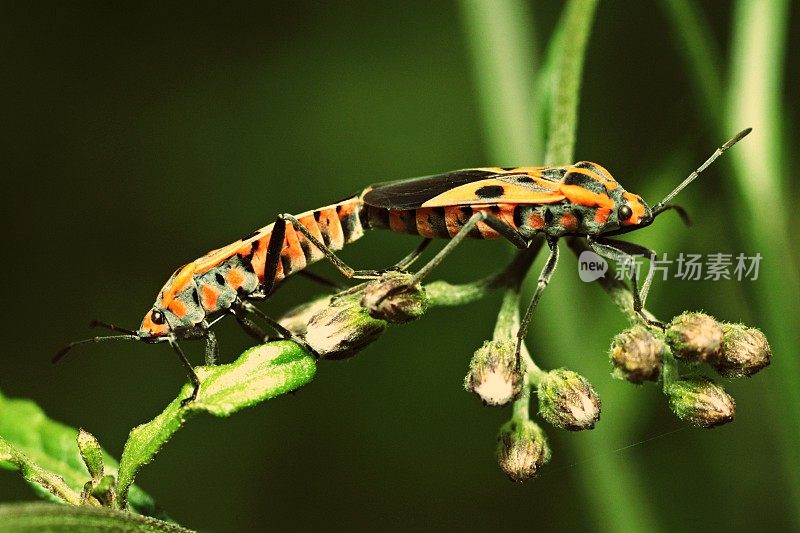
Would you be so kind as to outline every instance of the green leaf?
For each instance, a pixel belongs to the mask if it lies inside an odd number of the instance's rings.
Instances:
[[[173,524],[127,512],[98,507],[75,507],[38,502],[33,503],[20,503],[0,505],[0,530],[23,533],[30,532],[88,532],[97,531],[132,532],[156,532],[179,533],[192,531]]]
[[[10,399],[0,394],[0,467],[19,471],[37,492],[42,497],[75,505],[80,505],[80,494],[85,484],[91,477],[82,458],[77,444],[78,430],[50,419],[35,402],[24,399]],[[152,498],[137,487],[130,487],[130,508],[139,514],[164,517],[163,512],[157,508]],[[106,453],[102,452],[105,474],[116,474],[118,467],[116,460]]]
[[[181,406],[182,399],[191,395],[191,385],[185,385],[176,399],[168,405],[162,413],[152,420],[133,429],[123,450],[117,484],[119,507],[124,508],[127,504],[128,490],[140,468],[151,461],[161,448],[183,424],[187,417],[198,412],[206,412],[216,416],[228,416],[237,411],[298,388],[312,380],[316,371],[316,359],[295,343],[290,341],[278,341],[252,348],[244,352],[235,362],[224,365],[197,367],[196,372],[201,382],[200,390],[197,399],[185,406]]]
[[[60,501],[75,505],[82,505],[81,495],[75,491],[65,482],[64,478],[46,470],[39,466],[26,455],[18,450],[4,439],[0,438],[0,463],[3,467],[19,470],[26,481],[43,497],[56,501]]]
[[[104,473],[102,450],[98,441],[92,434],[80,428],[77,442],[81,456],[90,474],[92,481],[96,483],[103,477]]]

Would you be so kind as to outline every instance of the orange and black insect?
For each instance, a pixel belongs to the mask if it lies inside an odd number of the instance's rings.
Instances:
[[[417,249],[393,268],[407,269],[434,237],[451,240],[442,250],[415,274],[412,283],[420,282],[465,238],[487,239],[504,238],[520,248],[526,248],[541,234],[551,250],[518,333],[518,351],[538,300],[557,266],[559,237],[582,235],[597,254],[615,261],[631,261],[631,254],[654,257],[654,252],[638,245],[608,238],[650,225],[660,213],[674,208],[684,217],[683,209],[668,202],[702,172],[713,161],[752,130],[745,129],[715,151],[713,155],[661,201],[650,208],[639,195],[625,191],[606,169],[591,161],[556,167],[477,168],[374,185],[357,195],[326,207],[298,215],[281,214],[275,222],[177,269],[163,287],[138,330],[133,331],[102,322],[93,323],[121,333],[73,342],[57,354],[56,361],[77,344],[117,339],[170,344],[182,361],[195,388],[189,402],[197,396],[199,379],[176,341],[190,339],[205,339],[207,361],[213,361],[217,343],[211,328],[223,316],[232,315],[247,333],[262,342],[268,336],[250,318],[251,314],[261,318],[282,336],[305,343],[255,307],[250,301],[268,298],[284,279],[326,256],[347,278],[376,278],[381,271],[352,269],[334,254],[346,244],[361,238],[365,229],[378,228],[425,237]],[[635,309],[645,321],[642,305],[652,279],[652,269],[640,291],[634,271],[631,275]]]

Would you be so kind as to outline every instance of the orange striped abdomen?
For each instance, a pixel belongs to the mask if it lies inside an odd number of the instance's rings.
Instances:
[[[369,228],[376,228],[387,229],[397,232],[418,235],[428,238],[440,238],[449,239],[455,236],[475,213],[484,212],[502,220],[517,229],[517,221],[515,221],[515,205],[511,204],[493,205],[457,206],[429,207],[405,210],[401,209],[391,209],[368,206],[364,208],[366,222]],[[479,222],[469,234],[469,238],[482,239],[493,239],[501,237],[498,233],[483,222]]]
[[[334,252],[343,249],[345,245],[358,239],[364,234],[359,214],[360,200],[355,198],[349,200],[297,216],[298,221],[317,239]],[[287,223],[285,230],[284,244],[280,254],[280,260],[276,277],[277,282],[290,275],[323,258],[324,253],[291,224]],[[262,270],[260,279],[263,283],[264,270]]]
[[[142,330],[154,335],[164,335],[171,329],[190,327],[200,323],[211,313],[227,309],[239,298],[262,298],[269,295],[263,293],[265,271],[269,262],[268,246],[275,224],[270,224],[227,246],[214,250],[177,270],[160,291],[153,309],[163,312],[167,323],[156,324],[152,322],[153,310],[149,311],[142,324]],[[356,197],[314,211],[310,211],[297,216],[298,221],[317,239],[333,250],[341,250],[345,244],[355,241],[363,235],[360,213],[361,200]],[[288,221],[274,281],[278,283],[288,276],[323,258],[324,254]]]
[[[411,209],[394,209],[371,206],[364,207],[365,218],[367,228],[379,228],[431,238],[453,238],[475,213],[483,212],[496,219],[500,219],[510,228],[516,230],[525,238],[530,238],[539,232],[554,236],[596,234],[600,226],[604,225],[611,210],[598,206],[586,206],[564,201],[555,203],[537,204],[526,204],[522,203],[458,205],[454,206],[426,207]],[[499,233],[487,225],[484,221],[480,221],[468,234],[468,238],[481,239],[496,239],[500,237]]]

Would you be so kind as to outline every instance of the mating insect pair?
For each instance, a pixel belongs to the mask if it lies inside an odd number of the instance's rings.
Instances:
[[[285,278],[326,257],[348,278],[367,279],[381,275],[377,270],[353,270],[334,254],[346,245],[362,237],[365,229],[380,228],[425,237],[415,251],[392,268],[408,269],[434,237],[451,240],[412,277],[411,285],[419,283],[465,238],[487,239],[504,238],[519,248],[526,248],[541,234],[551,250],[518,332],[517,349],[518,354],[535,308],[556,267],[558,259],[558,238],[565,236],[584,236],[596,254],[615,261],[632,263],[631,255],[655,256],[654,252],[644,247],[608,238],[650,225],[659,214],[674,208],[685,218],[682,208],[668,203],[718,157],[751,131],[748,127],[725,143],[704,163],[651,209],[639,195],[625,191],[604,167],[588,161],[556,167],[477,168],[374,185],[355,196],[323,208],[298,215],[280,214],[275,222],[178,269],[165,284],[136,332],[99,321],[93,323],[121,334],[75,341],[56,354],[55,362],[77,345],[110,340],[133,340],[148,343],[169,342],[185,367],[194,387],[190,400],[195,399],[201,384],[177,340],[205,339],[207,363],[215,360],[216,340],[211,327],[222,318],[231,314],[246,332],[262,343],[268,336],[250,317],[257,316],[283,337],[304,342],[254,306],[251,301],[267,299]],[[653,275],[651,268],[640,290],[634,271],[631,275],[635,311],[648,323],[642,309]]]

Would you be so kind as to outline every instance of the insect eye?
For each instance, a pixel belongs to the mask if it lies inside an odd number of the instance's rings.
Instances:
[[[618,216],[619,220],[623,221],[627,220],[632,217],[633,213],[631,207],[626,204],[619,207],[618,212]]]
[[[154,310],[151,315],[151,320],[154,324],[158,325],[162,325],[165,321],[165,317],[163,313],[162,312],[158,310]]]

